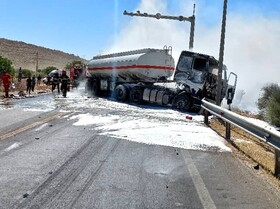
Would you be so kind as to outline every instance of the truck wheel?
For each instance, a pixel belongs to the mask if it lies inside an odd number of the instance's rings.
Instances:
[[[185,94],[179,94],[175,96],[172,102],[172,107],[178,110],[183,111],[189,111],[191,107],[191,102],[189,96]]]
[[[92,86],[92,92],[93,96],[98,96],[99,94],[99,86],[97,81],[93,81]]]
[[[136,103],[141,104],[143,101],[143,87],[137,86],[136,86],[132,88],[130,92],[130,101]]]
[[[114,92],[115,98],[119,101],[124,101],[126,100],[128,95],[128,91],[127,88],[123,85],[119,85],[115,88]]]

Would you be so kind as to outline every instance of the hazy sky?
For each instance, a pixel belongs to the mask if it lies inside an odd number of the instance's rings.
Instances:
[[[124,16],[122,11],[134,12],[138,10],[152,14],[158,13],[169,15],[176,15],[191,16],[194,2],[196,6],[196,19],[194,51],[213,55],[218,59],[219,49],[223,0],[0,0],[1,11],[0,16],[0,38],[5,38],[33,44],[70,53],[88,59],[97,54],[150,47],[151,48],[161,48],[165,45],[172,46],[175,60],[177,59],[181,51],[188,49],[190,23],[184,22],[147,18]],[[224,61],[230,70],[238,74],[238,88],[245,91],[245,100],[254,103],[258,97],[260,88],[266,83],[273,82],[280,82],[278,50],[280,43],[280,0],[228,0],[228,9],[226,31],[225,56]]]

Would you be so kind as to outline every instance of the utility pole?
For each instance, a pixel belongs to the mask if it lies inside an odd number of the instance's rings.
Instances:
[[[226,24],[227,6],[227,0],[224,0],[223,11],[222,23],[221,32],[220,47],[219,56],[218,75],[217,88],[216,105],[220,105],[221,101],[221,92],[222,86],[221,82],[222,78],[223,66],[224,48],[225,42],[225,32]]]
[[[35,71],[37,75],[38,69],[38,52],[36,52],[36,70]]]
[[[123,14],[125,15],[132,16],[147,17],[159,19],[168,19],[182,21],[187,21],[191,23],[190,31],[189,46],[189,48],[190,52],[193,48],[194,38],[195,20],[195,5],[194,3],[193,11],[193,15],[189,17],[179,16],[175,16],[161,15],[160,13],[154,14],[142,13],[139,11],[135,12],[137,13],[129,12],[128,12],[125,10]]]

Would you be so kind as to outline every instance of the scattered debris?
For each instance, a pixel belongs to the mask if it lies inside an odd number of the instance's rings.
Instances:
[[[258,164],[254,166],[255,171],[256,170],[259,170],[259,164]]]
[[[26,193],[23,195],[23,198],[27,198],[29,195],[30,194]]]
[[[191,120],[192,120],[192,116],[188,115],[186,115],[186,119]]]

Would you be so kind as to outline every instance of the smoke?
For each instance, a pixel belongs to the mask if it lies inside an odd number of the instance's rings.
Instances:
[[[261,92],[261,88],[268,83],[280,83],[279,71],[280,65],[278,61],[278,48],[280,44],[280,19],[276,17],[263,15],[255,13],[239,13],[228,10],[226,32],[224,62],[227,66],[229,70],[234,72],[238,75],[237,92],[243,97],[236,98],[235,105],[246,110],[256,110],[256,102]],[[115,52],[145,48],[163,48],[163,45],[172,46],[173,50],[173,57],[177,60],[182,50],[188,50],[190,24],[187,22],[182,22],[170,20],[157,20],[152,18],[132,17],[128,16],[129,20],[126,25],[124,25],[119,33],[115,35],[114,42],[107,50],[107,52]],[[203,0],[196,0],[196,17],[195,34],[194,51],[196,52],[213,55],[218,60],[221,28],[222,7],[216,12],[214,7],[209,8]],[[187,1],[174,0],[173,3],[177,2],[178,8],[173,8],[171,14],[169,10],[170,6],[167,0],[142,0],[134,12],[138,10],[152,14],[158,13],[177,16],[178,15],[191,16],[193,11],[193,5],[194,1]],[[219,20],[214,23],[209,20],[210,18]]]

